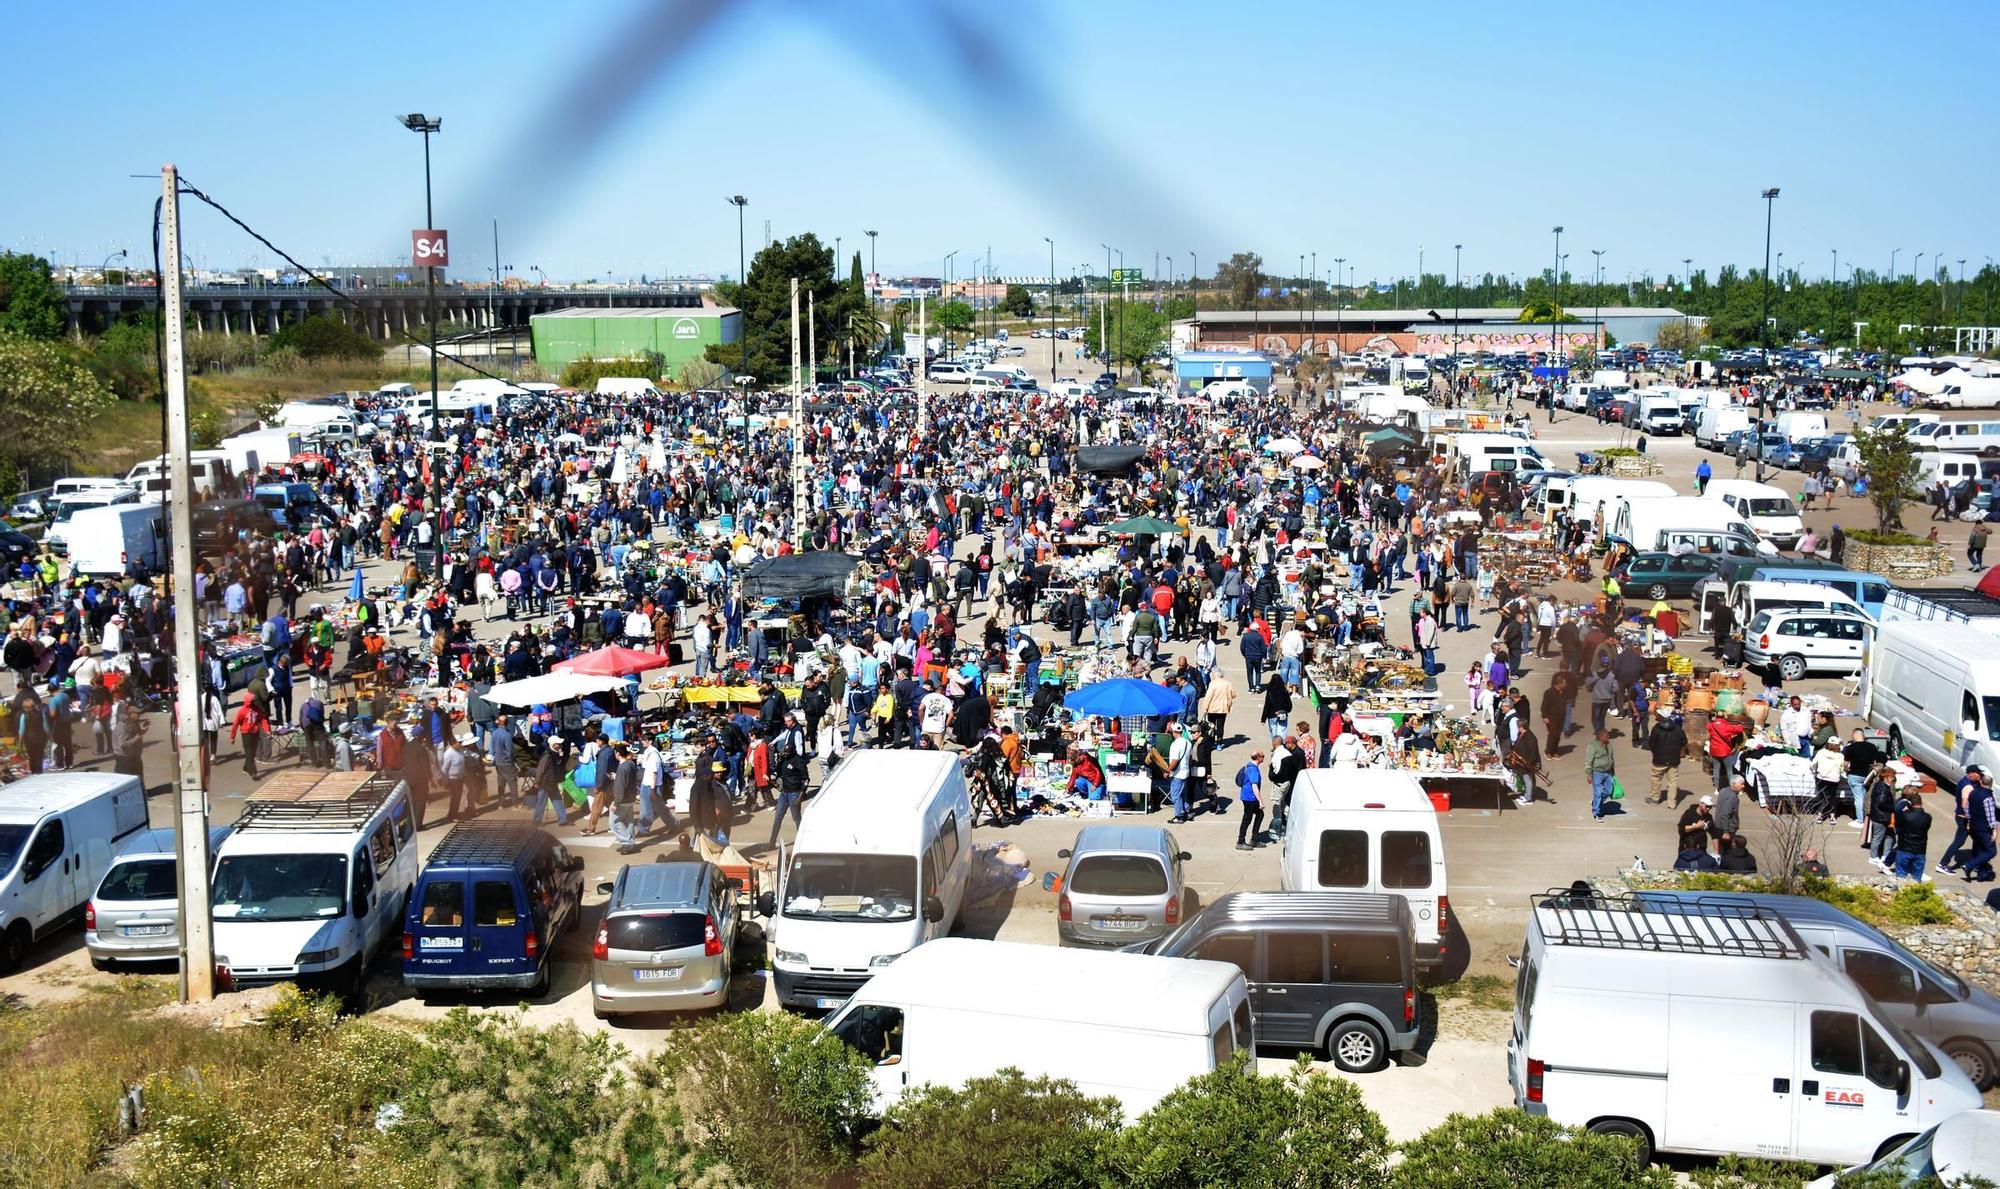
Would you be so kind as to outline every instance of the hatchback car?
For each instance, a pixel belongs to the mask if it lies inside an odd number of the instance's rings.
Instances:
[[[1661,551],[1637,553],[1629,561],[1621,585],[1624,590],[1655,600],[1690,597],[1699,582],[1714,574],[1719,560],[1716,555],[1691,552],[1678,555]]]
[[[1187,895],[1182,864],[1191,858],[1164,827],[1101,824],[1083,827],[1070,847],[1058,851],[1058,857],[1068,861],[1058,885],[1058,941],[1065,946],[1124,946],[1162,936],[1181,923]]]
[[[179,907],[175,831],[171,828],[152,828],[129,837],[103,877],[85,908],[85,945],[94,968],[111,971],[126,963],[178,965]],[[212,856],[232,830],[228,827],[210,827],[208,853]]]
[[[725,878],[717,866],[697,857],[674,854],[652,864],[627,865],[615,879],[601,882],[597,889],[610,897],[594,939],[592,953],[592,1007],[598,1019],[637,1011],[717,1009],[726,1001],[739,919],[737,896],[741,881]]]
[[[1745,627],[1742,663],[1747,667],[1776,670],[1785,680],[1797,680],[1811,673],[1853,673],[1861,670],[1869,623],[1856,615],[1810,609],[1761,611]]]

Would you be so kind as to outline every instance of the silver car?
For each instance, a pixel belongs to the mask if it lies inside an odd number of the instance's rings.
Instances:
[[[1059,884],[1058,940],[1061,945],[1117,947],[1160,937],[1179,925],[1187,906],[1182,864],[1191,858],[1164,827],[1103,824],[1083,827],[1071,847],[1058,851],[1058,857],[1069,860]]]
[[[92,964],[97,970],[111,970],[124,963],[179,963],[179,908],[174,829],[152,828],[131,836],[115,857],[85,908],[85,942]],[[207,853],[212,857],[230,832],[230,827],[211,827]]]
[[[627,865],[614,880],[599,883],[598,890],[610,896],[592,946],[592,1006],[597,1018],[635,1012],[718,1008],[726,1001],[739,920],[737,894],[741,881],[726,878],[716,866],[701,859],[674,855],[652,864]]]

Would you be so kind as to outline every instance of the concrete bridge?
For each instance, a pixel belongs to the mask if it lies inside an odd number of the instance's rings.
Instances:
[[[423,324],[426,319],[426,290],[420,285],[341,289],[351,303],[319,286],[266,286],[204,285],[183,288],[188,326],[225,334],[267,334],[311,316],[334,311],[378,340]],[[436,296],[438,320],[488,329],[528,326],[530,315],[579,306],[699,308],[702,303],[700,291],[649,288],[603,289],[522,288],[497,291],[440,284]],[[99,333],[122,318],[150,311],[158,294],[151,286],[74,286],[66,290],[70,334]]]

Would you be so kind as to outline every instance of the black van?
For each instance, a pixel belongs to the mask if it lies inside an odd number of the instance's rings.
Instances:
[[[549,833],[523,821],[461,822],[434,849],[409,899],[403,938],[403,980],[415,990],[519,988],[538,994],[547,989],[551,971],[551,948],[556,935],[580,922],[584,864]]]
[[[1379,1069],[1393,1053],[1402,1064],[1421,1064],[1415,1049],[1421,1028],[1412,925],[1406,900],[1391,895],[1324,892],[1239,892],[1220,897],[1163,939],[1130,948],[1138,952],[1231,962],[1246,973],[1258,1042],[1315,1049],[1344,1072],[1361,1073]]]

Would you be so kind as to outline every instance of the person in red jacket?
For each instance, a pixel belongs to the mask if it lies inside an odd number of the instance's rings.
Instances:
[[[1090,799],[1104,789],[1104,774],[1094,754],[1072,744],[1070,751],[1071,774],[1065,788],[1066,793],[1074,792]]]
[[[1711,758],[1716,787],[1718,791],[1728,787],[1729,778],[1734,772],[1735,765],[1733,755],[1747,731],[1739,719],[1717,714],[1709,723],[1708,753]]]
[[[246,692],[239,708],[232,720],[231,731],[231,741],[241,738],[244,753],[243,764],[245,771],[252,781],[258,780],[257,760],[263,737],[268,732],[268,722],[250,694]]]

